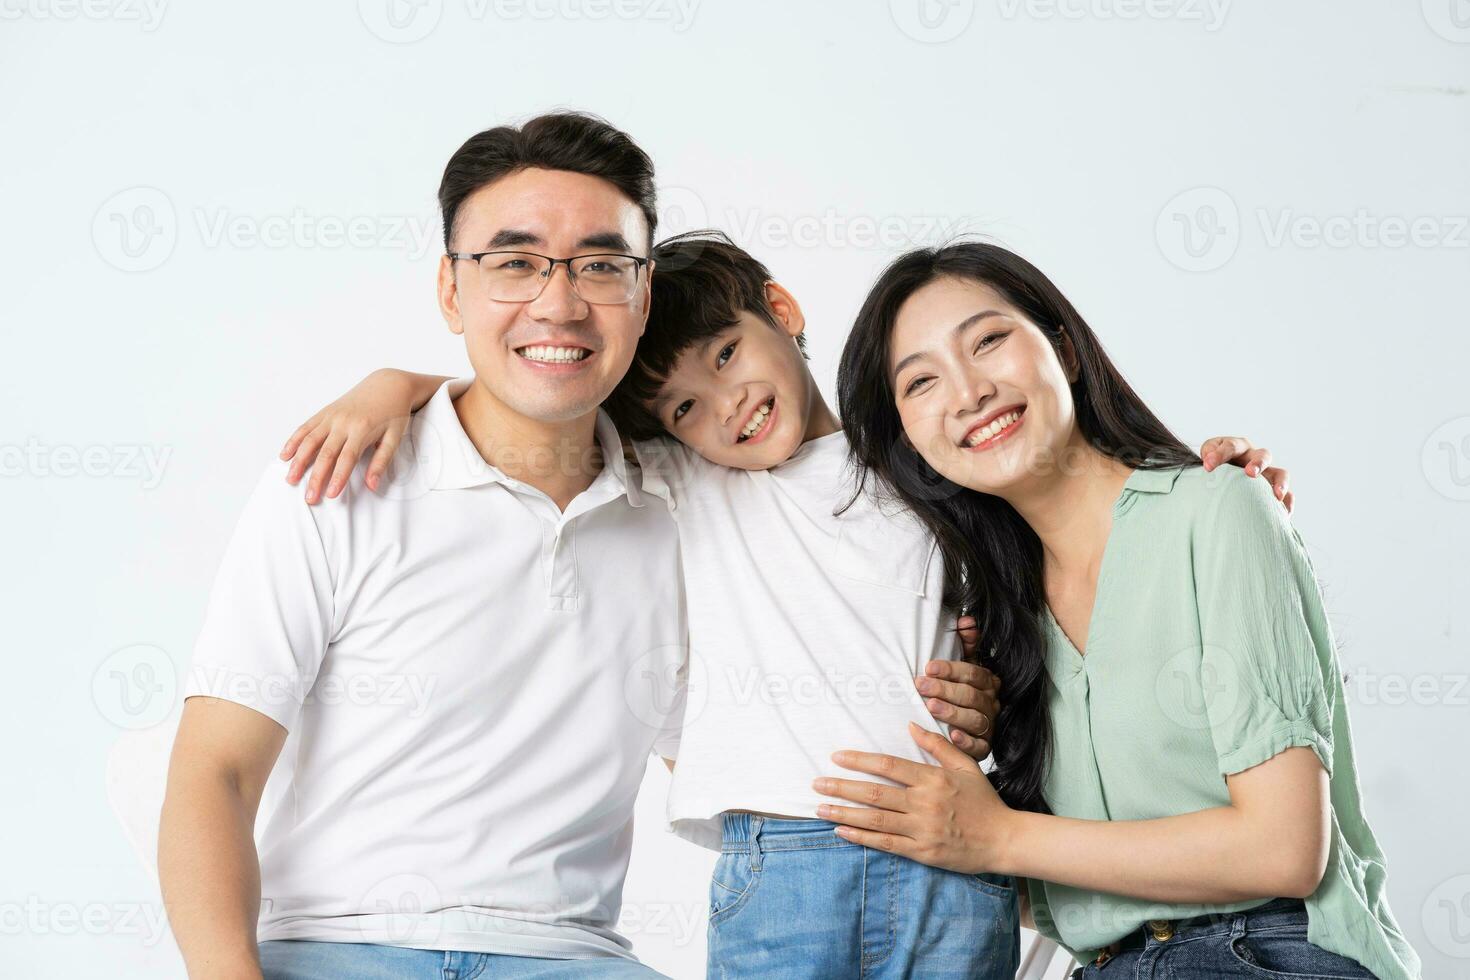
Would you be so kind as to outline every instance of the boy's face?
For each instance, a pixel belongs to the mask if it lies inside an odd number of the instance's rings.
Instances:
[[[799,309],[790,294],[774,283],[767,286],[767,297],[778,326],[771,325],[755,313],[744,310],[735,325],[682,353],[658,397],[647,405],[675,438],[715,464],[750,470],[766,469],[786,461],[805,442],[816,385],[795,340],[805,326]]]

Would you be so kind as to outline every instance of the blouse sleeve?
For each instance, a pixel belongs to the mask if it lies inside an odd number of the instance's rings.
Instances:
[[[1332,729],[1335,659],[1320,592],[1305,547],[1264,479],[1246,477],[1243,472],[1226,466],[1195,529],[1193,562],[1202,648],[1201,676],[1205,711],[1223,776],[1249,769],[1292,747],[1311,747],[1330,777],[1333,757]]]

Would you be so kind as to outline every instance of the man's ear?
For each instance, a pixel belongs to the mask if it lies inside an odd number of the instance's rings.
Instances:
[[[778,283],[772,281],[765,284],[765,293],[768,306],[785,333],[794,338],[800,335],[804,330],[805,324],[804,315],[794,296]]]
[[[453,260],[446,255],[440,257],[437,279],[437,298],[441,313],[452,333],[462,336],[464,329]]]
[[[646,326],[651,308],[651,282],[654,272],[655,264],[651,260],[647,266],[647,272],[644,280],[641,317],[639,337],[643,336],[646,331]]]

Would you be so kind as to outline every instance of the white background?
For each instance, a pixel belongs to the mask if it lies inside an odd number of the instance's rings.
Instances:
[[[1470,408],[1465,284],[1470,267],[1470,5],[1463,0],[1240,2],[1193,0],[883,0],[801,5],[770,0],[366,0],[325,4],[0,0],[0,136],[5,148],[0,200],[3,544],[5,799],[0,854],[0,972],[7,976],[182,976],[152,879],[113,810],[153,815],[161,755],[177,716],[175,672],[186,664],[220,553],[257,474],[300,420],[378,365],[462,374],[467,362],[433,307],[437,182],[447,157],[473,131],[559,105],[593,110],[628,130],[657,160],[669,230],[717,224],[763,258],[806,307],[814,369],[828,392],[844,333],[869,282],[897,250],[960,230],[990,233],[1039,262],[1085,313],[1138,389],[1187,440],[1240,432],[1269,447],[1294,475],[1300,526],[1316,559],[1341,647],[1369,816],[1389,855],[1391,904],[1434,978],[1470,974],[1470,894],[1466,554],[1470,539]],[[707,854],[663,833],[661,767],[643,792],[625,924],[646,961],[681,978],[701,974]]]

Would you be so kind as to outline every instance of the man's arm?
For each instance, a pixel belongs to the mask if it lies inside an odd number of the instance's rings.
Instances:
[[[192,980],[261,977],[256,939],[260,900],[260,879],[253,829],[263,789],[288,733],[279,724],[255,710],[227,701],[197,696],[186,699],[171,757],[159,839],[159,869],[167,915]]]

